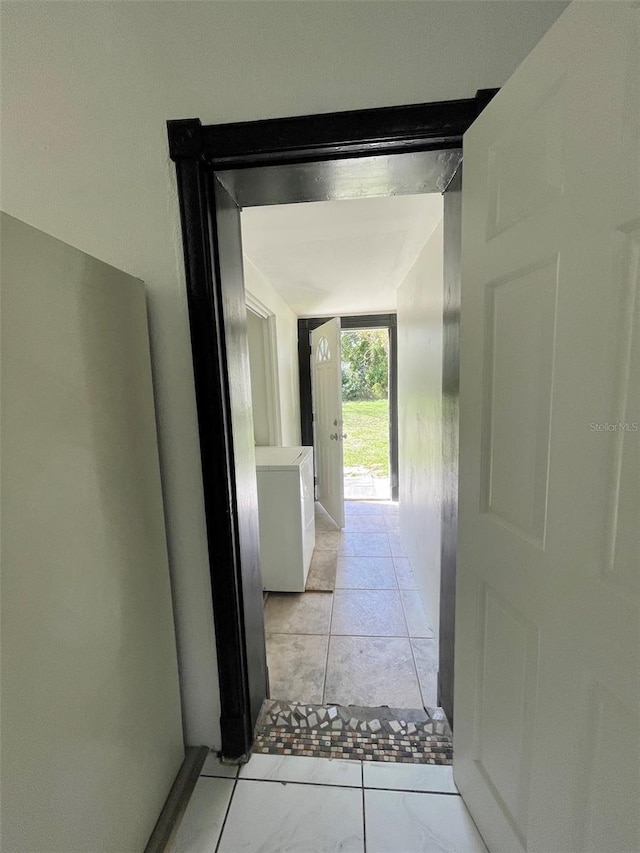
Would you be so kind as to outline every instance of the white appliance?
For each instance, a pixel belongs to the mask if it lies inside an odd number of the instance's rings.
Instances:
[[[256,458],[260,535],[260,553],[264,590],[300,592],[304,591],[315,542],[313,447],[256,447]]]

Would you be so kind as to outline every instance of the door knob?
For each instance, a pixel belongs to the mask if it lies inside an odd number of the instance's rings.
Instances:
[[[337,433],[334,433],[329,435],[330,440],[339,440],[339,437]]]

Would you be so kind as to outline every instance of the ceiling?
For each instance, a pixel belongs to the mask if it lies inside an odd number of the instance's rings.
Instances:
[[[401,284],[424,244],[442,217],[442,196],[436,192],[430,194],[266,206],[245,209],[242,213],[243,252],[263,274],[298,316],[316,316],[396,311],[396,288]]]

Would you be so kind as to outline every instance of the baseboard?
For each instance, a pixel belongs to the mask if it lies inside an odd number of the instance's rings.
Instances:
[[[178,773],[153,831],[145,848],[145,853],[169,853],[173,841],[209,751],[206,746],[187,748],[184,760]]]

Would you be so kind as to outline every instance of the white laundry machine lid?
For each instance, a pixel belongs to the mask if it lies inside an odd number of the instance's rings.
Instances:
[[[307,457],[312,451],[311,447],[303,446],[281,447],[268,447],[259,446],[255,447],[256,465],[257,471],[288,469],[299,466]]]

